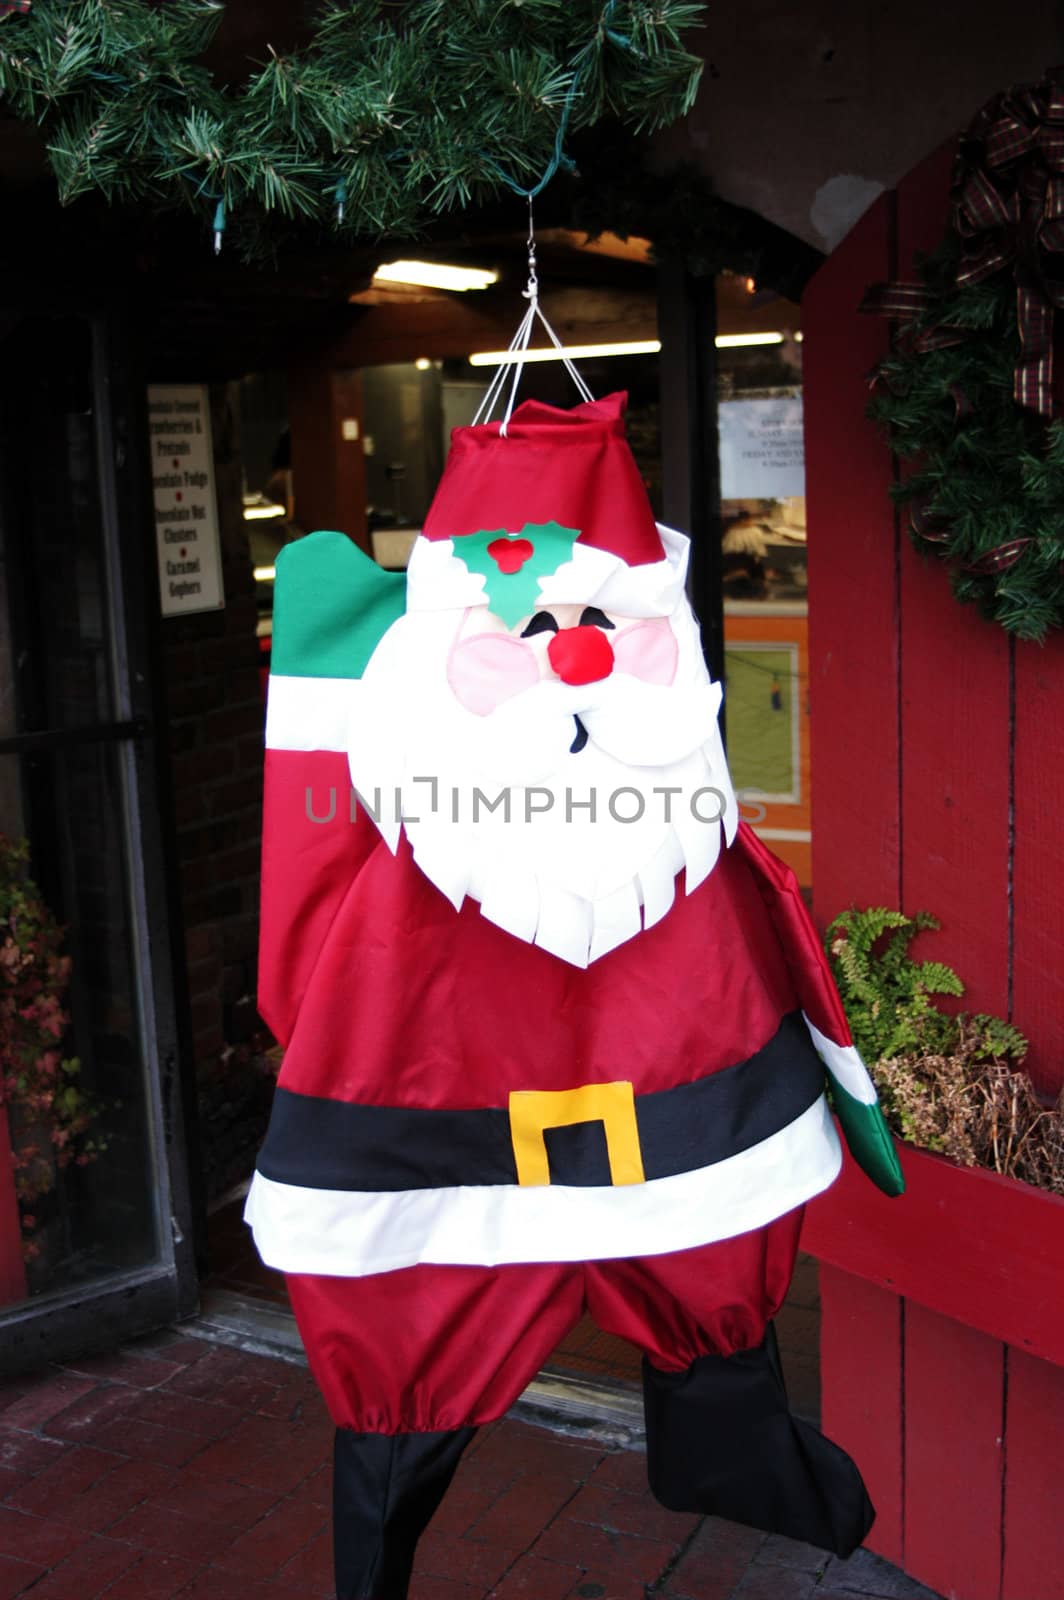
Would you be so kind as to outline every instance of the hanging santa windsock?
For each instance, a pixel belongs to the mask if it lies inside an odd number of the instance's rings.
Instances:
[[[405,574],[384,574],[341,533],[311,534],[278,557],[267,737],[260,1006],[285,1051],[272,1119],[247,1211],[264,1261],[283,1270],[312,1367],[336,1424],[336,1585],[342,1600],[402,1600],[416,1544],[475,1426],[503,1415],[582,1313],[644,1349],[650,1485],[667,1506],[726,1516],[848,1554],[864,1537],[873,1515],[854,1463],[788,1410],[770,1325],[789,1285],[804,1203],[831,1184],[842,1160],[825,1081],[854,1154],[881,1188],[901,1192],[898,1160],[792,874],[740,822],[717,727],[721,688],[709,680],[685,589],[687,539],[655,524],[623,431],[623,395],[563,411],[528,401],[508,423],[457,429],[446,471]]]

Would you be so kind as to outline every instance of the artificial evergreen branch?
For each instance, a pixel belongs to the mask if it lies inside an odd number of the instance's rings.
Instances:
[[[610,114],[645,132],[681,116],[693,102],[702,62],[684,48],[680,34],[698,23],[703,6],[666,0],[419,0],[400,6],[369,0],[330,0],[320,8],[310,42],[298,52],[275,52],[264,38],[262,61],[241,86],[220,86],[201,60],[225,12],[218,0],[38,0],[29,13],[8,18],[0,32],[0,99],[16,116],[41,125],[64,204],[95,188],[112,200],[192,208],[208,218],[220,201],[231,218],[252,212],[318,224],[351,237],[410,232],[443,210],[496,197],[509,185],[533,188],[552,163],[559,131],[579,130]]]

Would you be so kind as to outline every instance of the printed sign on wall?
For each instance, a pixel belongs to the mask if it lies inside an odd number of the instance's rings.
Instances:
[[[721,496],[724,500],[761,499],[783,499],[805,495],[801,396],[727,401],[719,405]]]
[[[176,615],[220,608],[224,605],[217,508],[213,469],[208,388],[204,385],[152,385],[147,388],[162,614]]]

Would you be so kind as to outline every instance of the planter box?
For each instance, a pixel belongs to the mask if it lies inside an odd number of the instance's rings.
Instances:
[[[1064,1524],[1059,1514],[1056,1464],[1064,1431],[1064,1200],[979,1169],[965,1169],[921,1151],[902,1148],[908,1193],[895,1201],[880,1195],[848,1159],[838,1184],[808,1207],[802,1242],[821,1261],[823,1421],[826,1432],[855,1455],[879,1513],[869,1545],[951,1600],[1064,1600]]]

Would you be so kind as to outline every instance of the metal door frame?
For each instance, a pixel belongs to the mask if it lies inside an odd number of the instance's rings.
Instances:
[[[190,1169],[193,1086],[176,898],[176,845],[166,781],[165,716],[160,714],[163,694],[145,394],[124,315],[112,309],[85,313],[91,328],[93,412],[115,720],[85,728],[25,733],[0,740],[0,754],[28,754],[87,739],[109,743],[119,754],[122,822],[139,1051],[144,1071],[150,1150],[158,1219],[155,1260],[143,1267],[0,1309],[0,1373],[13,1373],[79,1353],[107,1348],[195,1313],[198,1303],[193,1186],[195,1175]]]

